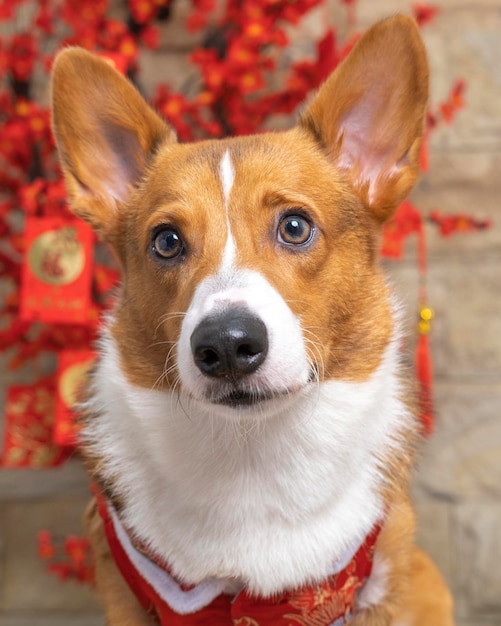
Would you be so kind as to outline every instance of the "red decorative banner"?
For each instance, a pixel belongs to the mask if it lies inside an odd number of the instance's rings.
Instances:
[[[88,324],[91,304],[92,256],[94,237],[91,228],[81,221],[52,218],[27,218],[25,229],[25,253],[22,271],[20,302],[20,318],[24,321],[41,321],[51,323]]]
[[[4,467],[17,468],[25,467],[34,468],[44,468],[58,465],[65,460],[67,453],[58,446],[53,443],[53,436],[55,393],[53,378],[48,378],[34,385],[20,386],[13,386],[8,389],[5,409],[5,428],[3,453],[0,464]]]
[[[78,400],[78,393],[81,386],[85,381],[87,373],[94,363],[95,359],[95,352],[91,350],[64,350],[59,353],[57,380],[57,397],[53,439],[55,443],[61,446],[75,447],[78,428],[76,421],[75,405]]]

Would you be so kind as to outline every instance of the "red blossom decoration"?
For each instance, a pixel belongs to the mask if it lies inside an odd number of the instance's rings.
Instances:
[[[447,237],[459,233],[466,233],[479,230],[484,230],[491,227],[491,221],[478,219],[462,213],[451,215],[445,215],[441,214],[437,211],[432,211],[429,216],[429,220],[433,223],[437,225],[442,236]]]
[[[63,581],[71,579],[75,580],[80,583],[94,584],[94,569],[90,544],[86,538],[82,538],[72,535],[67,536],[61,544],[56,544],[50,532],[46,530],[43,530],[38,533],[38,554],[41,559],[47,563],[47,571],[53,574]]]
[[[422,27],[432,22],[435,18],[440,12],[440,8],[421,3],[415,3],[413,6],[413,10],[414,16],[419,26]]]
[[[383,231],[383,241],[381,251],[384,256],[395,259],[402,259],[404,251],[404,243],[407,237],[420,232],[422,227],[423,220],[420,212],[408,199],[401,204],[393,218],[385,224]]]
[[[7,50],[7,65],[14,80],[19,81],[26,81],[31,77],[38,54],[37,46],[37,42],[33,34],[25,32],[26,33],[16,34],[11,38],[10,44]]]

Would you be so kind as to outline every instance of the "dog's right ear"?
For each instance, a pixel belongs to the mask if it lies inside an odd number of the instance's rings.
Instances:
[[[425,49],[416,24],[410,17],[399,15],[380,22],[367,31],[351,52],[336,69],[323,85],[303,116],[300,123],[317,141],[327,153],[331,161],[345,176],[370,212],[379,223],[389,219],[399,204],[410,192],[419,172],[419,153],[424,130],[428,92],[428,68]]]
[[[112,229],[121,204],[127,201],[130,191],[142,176],[149,160],[159,144],[175,140],[175,134],[162,119],[149,107],[135,88],[107,62],[90,53],[78,48],[69,48],[59,53],[55,61],[52,78],[52,105],[53,127],[73,212],[90,223],[105,240]]]

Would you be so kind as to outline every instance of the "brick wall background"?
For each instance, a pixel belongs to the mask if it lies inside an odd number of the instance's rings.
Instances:
[[[431,137],[431,168],[417,186],[412,199],[425,211],[437,208],[444,212],[465,212],[494,221],[492,230],[444,240],[429,227],[429,300],[436,313],[432,333],[435,374],[437,429],[425,450],[413,486],[419,518],[419,543],[433,556],[454,591],[459,626],[501,626],[501,226],[501,0],[440,0],[441,14],[423,33],[430,57],[433,105],[445,98],[455,77],[467,80],[466,106],[452,127],[442,128]],[[0,626],[92,626],[103,623],[97,604],[89,590],[72,583],[62,584],[46,574],[36,555],[36,532],[45,527],[62,536],[80,532],[80,517],[88,496],[87,480],[77,459],[58,471],[0,471]],[[145,89],[160,78],[180,87],[187,84],[191,70],[186,57],[196,38],[187,37],[181,23],[186,9],[185,0],[178,0],[174,20],[164,27],[160,51],[144,54],[142,78]],[[409,241],[405,261],[387,266],[408,309],[409,330],[413,332],[416,315],[417,276],[414,243]],[[408,0],[359,0],[357,12],[361,28],[389,14],[408,11],[411,4]],[[296,34],[293,54],[307,52],[322,28],[323,14],[312,15]],[[341,36],[347,32],[346,16],[336,0],[330,0],[330,23],[338,25]],[[23,380],[32,381],[34,372],[22,371]],[[0,374],[4,385],[11,381],[11,373]]]

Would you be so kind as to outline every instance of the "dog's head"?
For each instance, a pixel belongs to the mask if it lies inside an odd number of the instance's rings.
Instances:
[[[73,211],[91,224],[111,246],[122,267],[122,288],[111,326],[125,376],[136,386],[176,389],[227,414],[237,409],[281,406],[314,382],[332,379],[364,380],[376,369],[392,334],[392,319],[387,289],[377,265],[379,229],[412,187],[416,179],[427,96],[427,66],[423,46],[413,21],[397,16],[373,27],[322,87],[294,129],[286,132],[188,144],[177,144],[174,133],[143,100],[137,91],[104,61],[80,49],[66,49],[56,59],[53,78],[53,112],[54,128]]]

